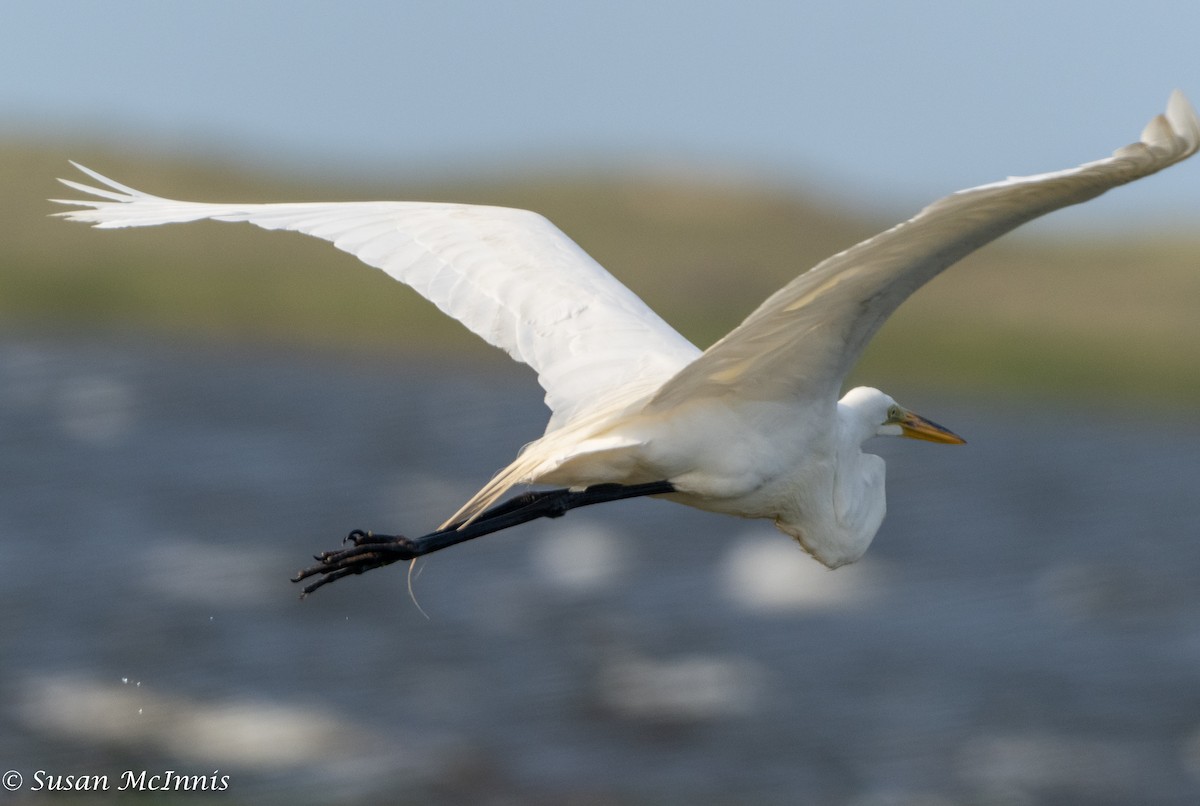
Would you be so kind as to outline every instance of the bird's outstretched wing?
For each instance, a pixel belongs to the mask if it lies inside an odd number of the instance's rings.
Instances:
[[[1015,178],[958,192],[929,205],[914,218],[821,262],[767,299],[746,320],[665,384],[649,405],[663,410],[703,396],[766,400],[833,400],[845,377],[881,324],[911,293],[959,259],[1019,225],[1057,209],[1094,198],[1109,189],[1156,172],[1195,153],[1200,146],[1200,119],[1181,92],[1174,92],[1164,113],[1147,124],[1139,141],[1116,151],[1111,157],[1055,173]]]
[[[53,200],[88,208],[57,214],[105,229],[207,220],[248,222],[266,229],[293,230],[324,239],[411,287],[483,339],[535,369],[553,415],[549,431],[618,397],[639,396],[654,390],[700,353],[651,309],[545,218],[530,211],[487,206],[409,202],[238,204],[193,203],[157,197],[129,188],[80,165],[75,166],[107,188],[98,188],[65,179],[62,183],[103,200]]]

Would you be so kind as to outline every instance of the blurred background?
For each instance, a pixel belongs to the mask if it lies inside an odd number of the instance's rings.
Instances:
[[[1200,792],[1200,425],[1195,416],[1200,385],[1200,169],[1191,162],[1035,224],[970,258],[915,296],[886,327],[855,374],[967,437],[968,447],[878,444],[889,465],[889,517],[865,560],[826,572],[773,528],[641,500],[581,512],[441,553],[419,564],[342,581],[300,604],[288,576],[352,528],[418,533],[438,523],[544,427],[546,414],[532,373],[479,342],[408,290],[319,241],[219,224],[103,232],[49,218],[73,159],[150,193],[199,200],[433,199],[502,204],[542,211],[698,345],[709,345],[793,275],[958,188],[1097,159],[1135,138],[1176,86],[1200,101],[1196,2],[1099,3],[369,2],[10,2],[0,10],[0,645],[0,766],[24,779],[2,802],[42,802],[35,775],[109,775],[112,790],[85,802],[119,802],[122,771],[229,777],[227,792],[163,794],[155,802],[933,804],[1193,803]]]

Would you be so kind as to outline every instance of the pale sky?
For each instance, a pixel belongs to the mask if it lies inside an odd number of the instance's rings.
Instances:
[[[331,175],[464,175],[583,165],[637,166],[759,176],[799,188],[806,182],[902,213],[953,190],[1002,178],[1063,168],[1104,156],[1135,137],[1176,86],[1200,103],[1200,1],[1064,2],[1045,0],[882,2],[799,2],[610,0],[595,2],[228,0],[173,2],[166,0],[4,0],[0,16],[0,132],[53,138],[94,137],[129,147],[217,155],[292,172],[318,170]],[[1153,220],[1200,221],[1199,160],[1055,218],[1059,226]]]

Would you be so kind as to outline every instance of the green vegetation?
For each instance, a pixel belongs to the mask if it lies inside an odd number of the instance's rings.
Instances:
[[[855,214],[845,201],[680,177],[532,176],[470,184],[363,183],[353,186],[301,177],[287,179],[218,162],[193,162],[61,144],[0,147],[3,185],[0,189],[0,312],[9,330],[68,330],[180,334],[210,340],[265,342],[331,349],[409,352],[451,351],[472,360],[489,349],[412,292],[327,245],[301,237],[212,223],[142,230],[98,231],[46,217],[57,208],[43,199],[76,195],[52,179],[74,175],[69,156],[148,192],[197,200],[442,199],[526,207],[543,212],[692,340],[707,346],[780,285],[826,256],[895,222]],[[1191,403],[1200,390],[1200,236],[1192,233],[1107,234],[1078,241],[1011,236],[973,256],[917,294],[888,325],[856,373],[856,379],[898,390],[930,385],[967,394],[1062,395],[1128,402]]]

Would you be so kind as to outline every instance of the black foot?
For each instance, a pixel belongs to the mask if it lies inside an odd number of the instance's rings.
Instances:
[[[299,571],[292,579],[294,583],[320,574],[319,579],[305,586],[301,594],[303,598],[329,583],[350,575],[355,575],[399,561],[411,560],[420,553],[412,541],[405,536],[379,535],[354,529],[342,542],[354,544],[349,548],[323,552],[313,557],[319,563]]]

